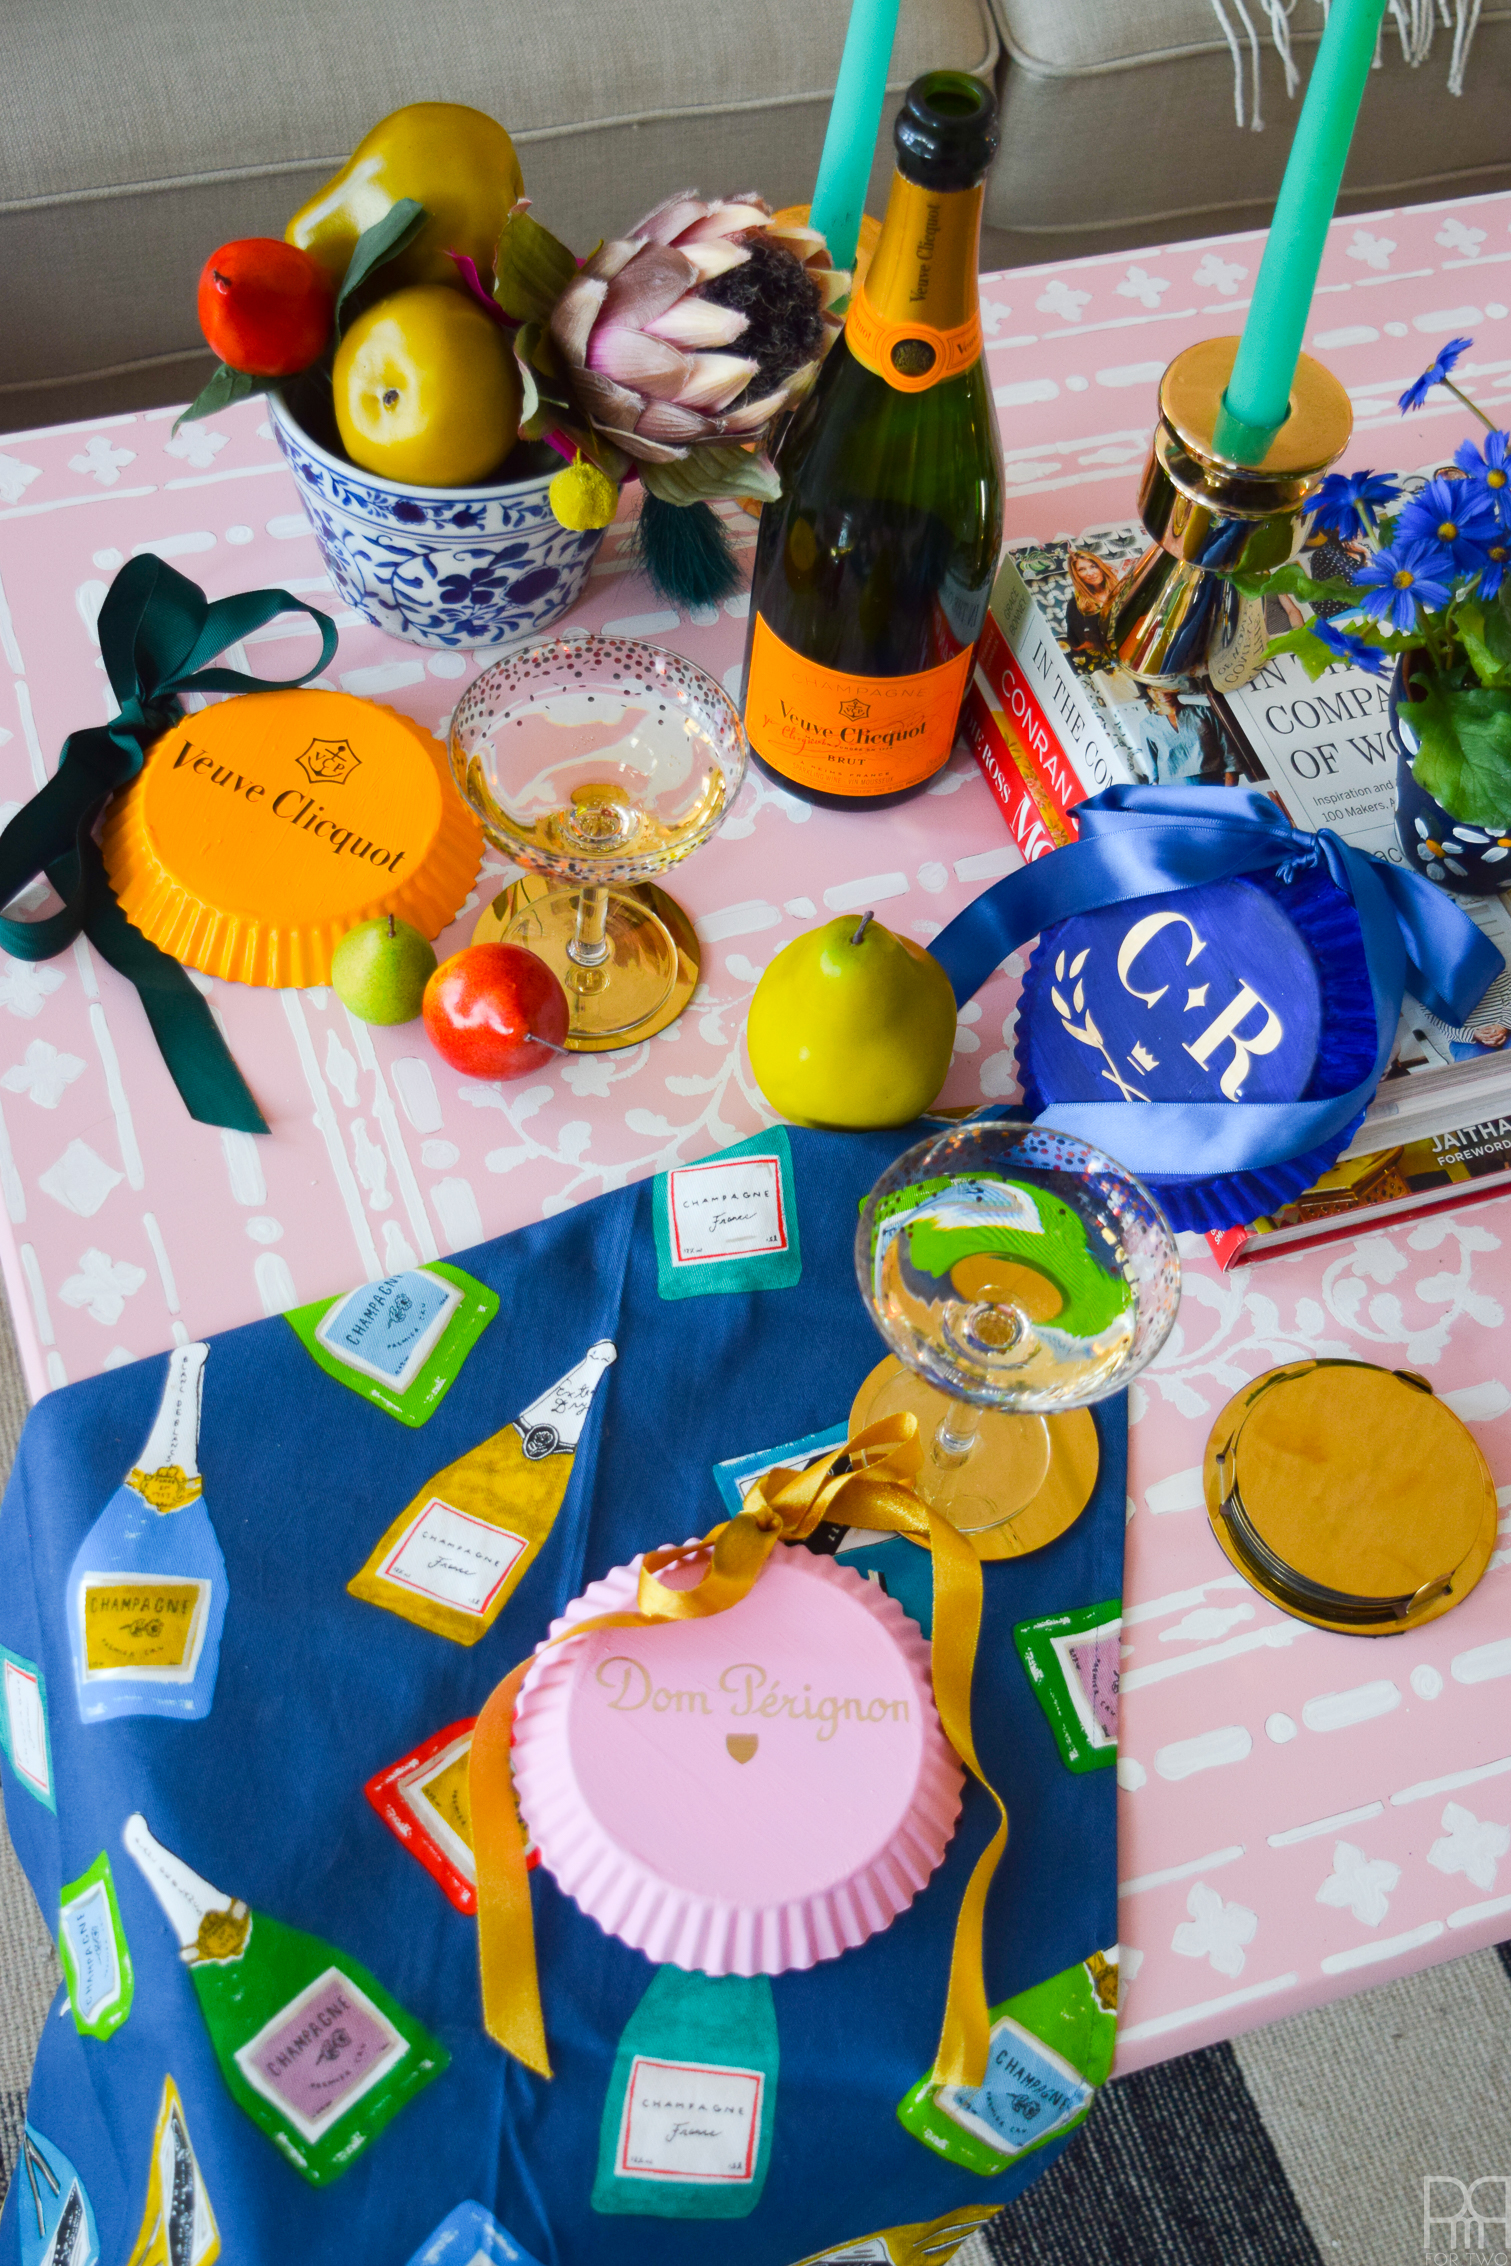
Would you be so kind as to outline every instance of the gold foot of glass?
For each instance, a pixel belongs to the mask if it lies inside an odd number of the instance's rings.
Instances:
[[[565,1044],[571,1051],[606,1051],[627,1048],[666,1028],[687,1006],[700,976],[699,946],[691,921],[675,900],[654,884],[608,889],[603,936],[607,951],[600,966],[580,967],[568,950],[577,936],[580,892],[535,875],[525,875],[501,892],[480,915],[471,941],[521,944],[545,960],[564,984],[571,1016]]]
[[[929,1451],[942,1416],[957,1404],[889,1355],[864,1380],[850,1412],[850,1433],[888,1416],[911,1412],[917,1419],[926,1459],[915,1485],[925,1500],[971,1538],[982,1559],[1010,1558],[1042,1548],[1069,1528],[1091,1498],[1100,1464],[1095,1424],[1088,1408],[1043,1416],[983,1409],[974,1446],[957,1464],[940,1463]]]

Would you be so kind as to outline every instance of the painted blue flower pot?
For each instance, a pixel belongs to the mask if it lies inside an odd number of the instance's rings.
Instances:
[[[1487,895],[1511,886],[1511,812],[1502,826],[1475,825],[1456,818],[1419,785],[1411,765],[1420,743],[1410,720],[1411,704],[1403,657],[1397,661],[1390,692],[1390,727],[1397,758],[1397,836],[1407,865],[1455,893]]]
[[[552,470],[524,480],[464,489],[422,488],[385,479],[356,467],[311,436],[282,393],[268,396],[273,431],[293,475],[333,583],[342,600],[390,636],[428,648],[480,649],[534,636],[564,615],[580,595],[604,531],[568,531],[555,519],[547,497]]]

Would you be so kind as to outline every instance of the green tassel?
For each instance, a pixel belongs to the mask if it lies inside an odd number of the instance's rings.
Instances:
[[[643,488],[635,542],[635,557],[658,595],[670,603],[686,608],[720,603],[741,588],[742,578],[729,535],[721,518],[704,501],[672,506]]]

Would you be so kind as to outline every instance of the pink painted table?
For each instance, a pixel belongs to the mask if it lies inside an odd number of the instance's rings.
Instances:
[[[368,1031],[325,990],[270,993],[204,982],[272,1128],[271,1140],[213,1132],[185,1117],[129,989],[83,945],[41,966],[0,959],[0,1259],[34,1392],[462,1246],[719,1147],[768,1122],[742,1050],[743,1010],[762,967],[805,923],[868,906],[923,941],[1017,858],[974,763],[959,753],[925,796],[898,810],[849,817],[814,810],[752,777],[722,834],[675,877],[705,945],[703,986],[679,1025],[627,1054],[578,1058],[541,1080],[501,1088],[458,1079],[410,1029]],[[1504,1302],[1509,1200],[1223,1277],[1191,1237],[1180,1327],[1132,1397],[1120,1828],[1126,1998],[1118,2067],[1126,2070],[1511,1933],[1511,1545],[1462,1608],[1405,1641],[1372,1644],[1311,1631],[1251,1594],[1214,1546],[1201,1506],[1200,1457],[1209,1424],[1232,1390],[1271,1364],[1322,1351],[1423,1370],[1511,1481],[1511,1333]],[[134,550],[158,551],[219,596],[271,583],[331,604],[322,562],[258,403],[171,436],[171,409],[0,440],[0,784],[5,818],[48,777],[66,732],[114,712],[93,629],[109,577]],[[1190,340],[1239,327],[1262,241],[1249,234],[988,278],[983,312],[1006,453],[1010,534],[1071,533],[1130,513],[1161,369]],[[1350,386],[1357,419],[1349,463],[1407,467],[1444,460],[1470,423],[1446,394],[1404,427],[1394,397],[1454,332],[1476,337],[1460,374],[1490,411],[1511,412],[1511,196],[1341,220],[1333,229],[1310,343]],[[745,600],[686,616],[659,607],[624,558],[622,527],[607,539],[575,622],[666,641],[738,689]],[[482,655],[425,654],[337,611],[341,642],[327,682],[398,705],[438,731]],[[1011,961],[962,1013],[948,1101],[1011,1098],[1016,979]],[[258,673],[289,674],[312,633],[278,622],[247,642]],[[513,870],[490,858],[482,886],[498,888]],[[443,943],[466,941],[476,896]]]

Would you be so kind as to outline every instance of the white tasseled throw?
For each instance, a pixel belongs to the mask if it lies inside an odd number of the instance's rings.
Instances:
[[[1414,69],[1429,57],[1438,27],[1453,35],[1447,82],[1450,94],[1462,95],[1469,53],[1484,0],[1389,0],[1389,13],[1395,24],[1404,58]],[[1211,0],[1213,11],[1233,59],[1236,122],[1255,131],[1264,130],[1260,104],[1260,38],[1247,0]],[[1287,98],[1294,98],[1301,78],[1291,50],[1291,21],[1300,0],[1255,0],[1255,5],[1269,21],[1272,43],[1282,63]],[[1329,0],[1314,0],[1326,22]],[[1375,67],[1380,68],[1381,56],[1377,50]]]

